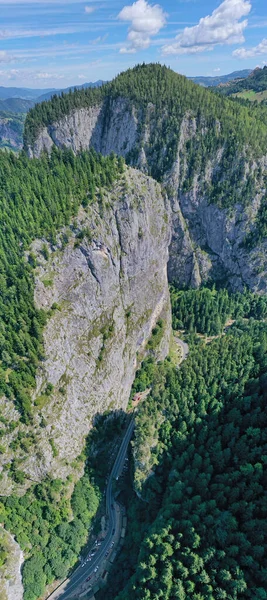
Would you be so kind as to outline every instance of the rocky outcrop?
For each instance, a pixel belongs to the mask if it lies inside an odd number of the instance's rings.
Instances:
[[[44,334],[45,359],[39,368],[35,395],[34,444],[29,452],[15,455],[23,460],[20,467],[31,481],[38,481],[46,475],[64,478],[72,471],[74,459],[81,453],[85,440],[96,414],[126,408],[137,366],[146,352],[146,345],[158,320],[162,317],[164,322],[161,341],[156,356],[162,360],[168,352],[171,327],[171,316],[167,276],[168,248],[170,239],[169,210],[167,199],[162,195],[161,186],[148,177],[133,169],[127,169],[122,181],[86,210],[82,209],[71,228],[61,233],[55,246],[49,246],[49,261],[44,260],[41,251],[44,240],[35,242],[31,247],[37,258],[35,300],[37,306],[51,312]],[[3,458],[5,462],[12,460],[10,448]],[[19,425],[29,432],[33,426]]]
[[[19,546],[15,541],[13,537],[0,526],[0,544],[7,557],[2,567],[0,567],[0,596],[1,600],[20,600],[23,596],[23,590],[21,572],[21,566],[23,562],[23,554]]]
[[[50,152],[53,145],[70,148],[75,152],[93,147],[97,151],[105,155],[109,154],[113,151],[119,155],[126,156],[134,146],[137,139],[138,111],[136,111],[129,101],[122,98],[117,98],[110,100],[106,100],[101,104],[91,107],[78,109],[62,118],[58,123],[53,123],[41,130],[32,148],[29,149],[29,155],[39,157],[44,150]]]
[[[203,122],[198,123],[188,112],[183,118],[178,135],[178,145],[171,168],[165,171],[164,180],[172,209],[172,238],[170,246],[169,279],[181,286],[191,286],[196,287],[210,278],[227,283],[232,289],[241,290],[245,287],[260,293],[267,293],[267,280],[266,243],[249,250],[244,246],[244,240],[254,224],[265,189],[264,178],[256,176],[256,184],[249,204],[245,206],[240,202],[228,209],[224,209],[211,202],[209,189],[213,176],[221,169],[223,178],[225,174],[222,167],[224,152],[223,145],[209,160],[204,171],[196,169],[193,183],[187,192],[183,191],[183,185],[188,176],[187,167],[188,156],[187,143],[192,140],[207,136],[208,126]],[[75,111],[41,131],[30,153],[39,157],[43,149],[50,150],[53,144],[70,147],[76,152],[82,148],[94,147],[99,152],[107,154],[112,151],[125,157],[131,163],[145,172],[153,172],[157,166],[163,164],[165,159],[166,147],[162,140],[169,115],[163,114],[160,123],[155,122],[155,108],[151,103],[144,109],[137,108],[131,100],[120,98],[106,98],[101,105]],[[246,187],[248,171],[256,173],[258,167],[266,172],[267,161],[265,157],[257,163],[245,164],[243,179],[240,180],[240,190]],[[226,177],[233,177],[245,159],[241,152],[233,163]],[[215,138],[220,130],[220,124],[217,120],[213,125]],[[154,148],[162,146],[160,152]]]

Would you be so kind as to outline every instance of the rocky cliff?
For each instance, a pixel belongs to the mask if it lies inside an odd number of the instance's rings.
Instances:
[[[19,546],[11,535],[0,526],[0,543],[1,551],[5,553],[7,557],[2,567],[0,567],[0,596],[1,600],[20,600],[23,596],[23,589],[20,569],[23,561],[23,554],[21,551]]]
[[[171,319],[167,275],[168,248],[170,239],[169,210],[166,198],[162,193],[161,186],[148,177],[132,169],[127,169],[123,179],[95,203],[80,212],[71,227],[59,235],[57,244],[48,247],[50,255],[46,261],[41,252],[44,240],[34,242],[31,249],[37,258],[35,297],[36,306],[51,312],[44,332],[45,358],[38,371],[33,425],[19,425],[23,435],[33,435],[31,448],[27,452],[20,444],[15,453],[21,469],[27,474],[27,482],[38,481],[47,475],[64,478],[75,468],[73,462],[82,450],[85,438],[96,414],[121,408],[126,408],[137,365],[144,353],[153,328],[161,317],[165,320],[157,356],[162,359],[168,353]],[[2,399],[0,408],[7,419],[17,420],[16,412],[11,402]],[[12,461],[12,442],[18,437],[18,429],[14,429],[8,440],[9,450],[1,458],[3,465]],[[2,493],[11,493],[11,482],[3,469],[1,485]]]
[[[254,230],[261,205],[266,193],[264,174],[267,166],[266,155],[253,160],[245,147],[235,149],[225,140],[219,120],[193,117],[189,111],[170,128],[168,110],[162,109],[162,115],[158,117],[157,106],[151,102],[142,105],[128,98],[120,96],[103,99],[94,106],[75,109],[61,119],[40,129],[35,142],[27,149],[30,155],[39,156],[43,150],[50,151],[53,145],[71,147],[75,152],[91,147],[104,154],[114,152],[125,157],[129,163],[144,171],[160,177],[167,189],[172,210],[172,238],[170,246],[169,279],[183,286],[198,286],[209,278],[226,282],[235,290],[242,290],[246,286],[259,293],[266,293],[267,286],[266,242],[248,249],[245,242],[249,233]],[[222,200],[218,203],[213,200],[213,188]],[[226,179],[230,184],[229,189],[224,188]],[[212,151],[211,139],[216,142]],[[232,195],[234,200],[229,201]]]

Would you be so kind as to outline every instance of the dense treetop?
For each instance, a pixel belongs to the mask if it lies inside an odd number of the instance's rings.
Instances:
[[[213,287],[213,289],[203,288],[196,290],[178,290],[174,287],[171,287],[171,294],[173,313],[173,329],[185,329],[191,333],[198,333],[210,335],[216,335],[221,334],[229,319],[248,318],[265,319],[267,316],[267,300],[266,296],[260,296],[247,291],[243,293],[239,293],[230,294],[225,288],[218,291]]]

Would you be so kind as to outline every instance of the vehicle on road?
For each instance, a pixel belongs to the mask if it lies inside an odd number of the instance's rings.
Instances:
[[[91,580],[91,576],[90,576],[86,578],[86,582],[87,581]]]

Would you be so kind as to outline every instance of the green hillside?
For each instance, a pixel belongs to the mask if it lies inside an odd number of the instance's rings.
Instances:
[[[233,81],[215,88],[216,91],[222,95],[226,96],[230,96],[252,101],[262,102],[266,101],[267,97],[267,65],[262,69],[258,68],[253,71],[248,77],[243,78],[240,80]]]

